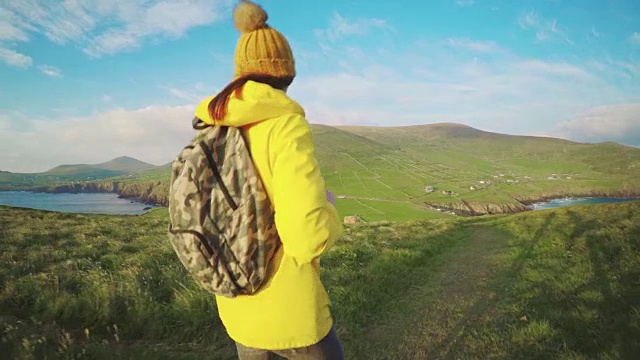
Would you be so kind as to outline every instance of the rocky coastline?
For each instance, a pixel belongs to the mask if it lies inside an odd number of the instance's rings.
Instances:
[[[495,203],[473,202],[462,200],[455,202],[425,202],[424,205],[430,209],[440,211],[451,211],[458,215],[467,216],[475,216],[501,214],[513,214],[533,210],[533,204],[570,197],[575,198],[603,197],[608,198],[636,198],[640,201],[640,191],[626,190],[603,190],[599,191],[572,192],[566,193],[559,192],[515,198],[513,203]]]
[[[490,203],[470,202],[463,200],[457,202],[439,203],[429,202],[425,202],[424,206],[431,210],[434,210],[444,212],[451,212],[461,216],[474,216],[500,214],[515,213],[523,212],[531,209],[529,207],[519,202],[498,204],[499,203]]]
[[[150,205],[165,207],[168,205],[168,196],[169,190],[167,182],[158,181],[138,183],[120,182],[98,182],[76,183],[34,188],[28,190],[35,192],[58,193],[116,193],[121,198],[133,200]]]
[[[495,203],[477,202],[462,200],[454,202],[425,202],[421,204],[428,209],[445,212],[452,212],[461,216],[475,216],[518,213],[532,210],[535,203],[570,197],[640,198],[640,191],[628,190],[600,190],[570,193],[559,192],[528,196],[522,196],[509,203]],[[158,181],[137,183],[104,181],[100,182],[77,183],[35,188],[28,190],[36,192],[59,193],[93,193],[100,192],[117,193],[119,197],[134,200],[146,204],[163,207],[168,206],[168,196],[169,190],[167,182]]]

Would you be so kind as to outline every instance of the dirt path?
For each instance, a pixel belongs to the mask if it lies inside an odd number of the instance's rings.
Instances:
[[[496,295],[487,288],[487,281],[499,266],[500,254],[507,244],[507,235],[493,228],[484,227],[480,225],[472,225],[467,228],[469,239],[467,243],[448,256],[445,261],[427,281],[411,291],[412,297],[385,315],[384,325],[375,326],[371,331],[370,342],[380,344],[385,349],[384,354],[367,354],[367,358],[376,359],[455,359],[456,350],[461,350],[460,337],[468,324],[490,316],[490,304]]]

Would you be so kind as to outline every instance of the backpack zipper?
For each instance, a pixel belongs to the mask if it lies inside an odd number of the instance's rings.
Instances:
[[[211,259],[215,255],[220,253],[220,251],[215,251],[207,241],[204,235],[194,230],[174,230],[170,225],[169,232],[175,235],[183,233],[187,233],[192,235],[196,237],[205,249],[208,254],[203,254],[207,259]]]
[[[225,198],[232,210],[236,210],[238,207],[233,199],[230,194],[222,179],[212,155],[212,151],[211,150],[204,141],[200,141],[199,145],[202,149],[213,172],[213,174],[220,187],[220,188],[223,193]]]

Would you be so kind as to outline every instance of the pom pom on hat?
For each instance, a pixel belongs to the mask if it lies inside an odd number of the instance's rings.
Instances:
[[[250,1],[242,0],[235,8],[233,14],[233,24],[240,33],[247,33],[266,27],[266,23],[268,19],[268,14],[258,5]]]
[[[247,0],[241,0],[236,6],[233,12],[233,22],[235,27],[240,33],[235,53],[234,61],[235,67],[234,76],[238,77],[250,73],[266,74],[276,77],[296,77],[295,62],[291,48],[286,38],[279,32],[267,24],[268,16],[265,10],[254,2]]]

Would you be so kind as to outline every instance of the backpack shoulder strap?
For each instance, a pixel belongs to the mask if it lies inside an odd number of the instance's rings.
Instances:
[[[197,130],[201,130],[213,125],[211,125],[207,124],[202,120],[196,116],[192,120],[192,127]]]

